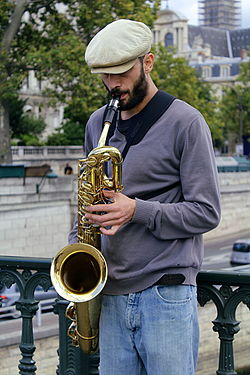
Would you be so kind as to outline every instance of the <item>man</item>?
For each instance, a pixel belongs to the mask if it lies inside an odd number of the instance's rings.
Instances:
[[[202,234],[217,226],[220,218],[220,207],[217,174],[209,128],[198,111],[180,99],[170,100],[168,107],[153,123],[140,140],[134,143],[134,137],[141,132],[141,127],[151,116],[152,103],[157,104],[162,95],[150,77],[154,62],[154,55],[150,52],[152,37],[150,29],[144,23],[122,19],[108,25],[93,38],[87,48],[85,58],[93,73],[99,73],[109,93],[120,96],[120,111],[114,132],[108,143],[122,151],[130,144],[123,161],[123,193],[104,191],[111,204],[88,207],[86,216],[91,223],[99,225],[102,233],[102,251],[108,263],[109,277],[104,289],[100,325],[100,375],[194,375],[197,358],[199,332],[197,318],[196,277],[201,265],[203,254]],[[91,115],[86,128],[86,154],[98,144],[104,112],[104,106]],[[70,242],[76,242],[76,228],[70,233]],[[154,112],[160,110],[156,104]]]

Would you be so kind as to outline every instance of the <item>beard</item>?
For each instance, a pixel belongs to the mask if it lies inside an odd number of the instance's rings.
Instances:
[[[142,102],[145,97],[146,97],[148,90],[148,84],[146,80],[145,74],[143,70],[143,67],[141,65],[141,70],[140,75],[136,82],[135,82],[133,87],[132,90],[123,91],[116,88],[112,89],[109,93],[113,96],[119,96],[123,94],[128,94],[128,98],[126,102],[122,101],[121,99],[119,105],[121,110],[123,111],[132,109]],[[109,91],[106,85],[105,86],[108,91]]]

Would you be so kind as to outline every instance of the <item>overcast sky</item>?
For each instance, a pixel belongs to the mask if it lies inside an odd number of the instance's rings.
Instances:
[[[198,25],[198,0],[170,0],[168,1],[169,5],[169,8],[174,10],[179,11],[186,17],[189,19],[189,23],[194,25]],[[250,28],[250,0],[241,0],[241,13],[242,27],[245,28]],[[164,3],[166,3],[166,1],[162,1],[162,7],[164,7]]]

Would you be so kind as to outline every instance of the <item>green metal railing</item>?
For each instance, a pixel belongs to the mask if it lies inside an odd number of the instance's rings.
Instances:
[[[203,306],[210,301],[214,303],[218,314],[213,322],[213,328],[218,334],[220,342],[219,367],[215,374],[220,375],[238,375],[234,368],[234,359],[233,344],[234,336],[240,329],[240,322],[236,320],[236,311],[238,306],[242,301],[250,309],[250,273],[246,272],[232,271],[203,271],[198,274],[198,300],[200,305]],[[16,308],[21,312],[22,320],[22,331],[20,347],[19,375],[36,375],[36,370],[35,353],[36,347],[34,343],[33,330],[33,319],[38,308],[38,302],[34,297],[34,292],[37,286],[41,286],[46,292],[51,285],[50,272],[51,259],[45,259],[18,257],[12,257],[2,256],[0,259],[0,288],[4,286],[10,287],[11,285],[16,283],[20,292],[20,297],[16,304]],[[54,312],[58,314],[59,322],[59,339],[57,375],[91,375],[98,374],[98,367],[99,359],[98,354],[93,356],[88,356],[82,353],[79,348],[72,347],[70,340],[67,336],[67,329],[70,323],[65,316],[65,311],[67,304],[66,300],[57,299],[55,305]]]
[[[217,316],[215,320],[213,320],[213,330],[218,333],[220,342],[219,367],[215,374],[219,375],[237,375],[234,366],[234,356],[233,345],[234,335],[240,331],[240,322],[236,320],[236,309],[242,301],[250,309],[250,272],[230,271],[204,271],[199,273],[197,278],[198,288],[198,301],[201,306],[204,306],[208,301],[213,301],[217,311]]]

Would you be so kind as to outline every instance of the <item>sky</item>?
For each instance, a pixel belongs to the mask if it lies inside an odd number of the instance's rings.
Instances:
[[[189,19],[189,24],[196,25],[198,25],[198,0],[168,0],[169,8],[174,10],[179,11],[187,18]],[[241,19],[242,27],[245,28],[250,28],[250,0],[241,0]],[[164,3],[167,3],[164,1],[162,1],[162,8],[164,8]]]

